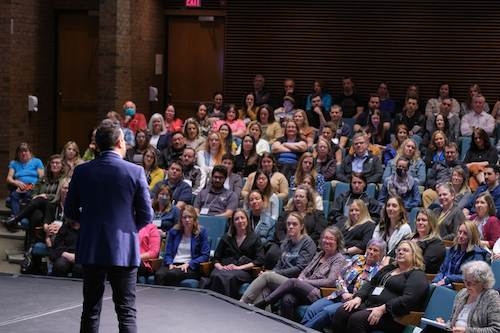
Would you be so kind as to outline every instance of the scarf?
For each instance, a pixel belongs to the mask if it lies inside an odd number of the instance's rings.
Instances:
[[[408,175],[404,178],[402,182],[399,182],[397,178],[397,174],[393,174],[388,180],[387,189],[389,196],[392,196],[397,195],[401,197],[405,197],[410,192],[413,187],[414,183],[414,178]]]

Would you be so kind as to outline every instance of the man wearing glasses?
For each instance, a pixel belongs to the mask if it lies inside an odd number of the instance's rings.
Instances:
[[[186,146],[186,139],[183,133],[179,131],[177,131],[172,134],[171,143],[170,145],[163,149],[159,155],[159,159],[158,163],[159,167],[163,169],[168,169],[169,165],[172,160],[180,160]]]

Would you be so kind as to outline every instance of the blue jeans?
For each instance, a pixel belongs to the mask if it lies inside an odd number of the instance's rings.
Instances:
[[[11,199],[11,214],[14,216],[20,213],[20,205],[21,201],[25,202],[30,200],[30,190],[25,193],[20,193],[15,190],[13,191],[12,191],[10,195]]]
[[[340,296],[335,299],[331,300],[326,297],[319,300],[313,303],[307,310],[301,322],[306,327],[315,329],[319,331],[322,331],[324,327],[330,327],[334,315],[338,308],[343,305],[342,297]]]
[[[94,332],[99,332],[100,315],[102,307],[103,294],[105,287],[106,277],[108,277],[110,283],[113,291],[113,300],[115,304],[115,310],[118,317],[120,333],[137,333],[136,308],[136,291],[137,267],[126,267],[105,265],[89,264],[83,264],[83,273],[84,283],[83,287],[84,299],[80,331],[81,333]]]

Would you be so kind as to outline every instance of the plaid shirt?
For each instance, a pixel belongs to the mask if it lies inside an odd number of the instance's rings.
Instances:
[[[366,262],[365,255],[355,255],[342,270],[335,280],[335,285],[338,290],[331,294],[329,298],[334,299],[341,295],[341,294],[349,292],[347,287],[354,282],[354,286],[353,293],[357,293],[364,283],[371,280],[375,275],[380,267],[380,262],[375,263],[371,265],[367,270],[363,268]]]

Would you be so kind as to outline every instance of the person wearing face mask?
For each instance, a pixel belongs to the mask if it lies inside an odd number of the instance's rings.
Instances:
[[[178,160],[174,160],[170,165],[167,171],[166,179],[162,181],[157,183],[154,187],[152,191],[150,191],[151,199],[153,197],[159,187],[163,185],[168,185],[172,189],[173,193],[171,196],[172,197],[175,205],[180,209],[185,205],[191,203],[192,197],[192,188],[188,183],[183,181],[183,170],[184,166],[182,162]]]
[[[387,198],[398,195],[403,199],[405,208],[409,210],[420,205],[421,203],[421,199],[418,187],[418,182],[413,177],[408,174],[410,163],[409,159],[403,156],[398,158],[396,165],[396,173],[385,180],[379,194],[378,200],[380,207],[383,207],[386,203]]]
[[[158,187],[155,191],[154,197],[152,201],[152,205],[154,212],[154,218],[153,220],[157,226],[159,226],[158,230],[161,236],[165,237],[167,232],[176,224],[179,218],[179,210],[176,206],[172,204],[172,189],[168,185],[164,184]]]
[[[408,173],[410,175],[414,178],[419,186],[424,186],[426,179],[426,166],[424,161],[420,157],[418,151],[418,146],[416,141],[412,138],[408,138],[402,142],[394,159],[393,159],[388,162],[383,174],[383,179],[388,178],[396,173],[396,167],[395,163],[398,159],[398,158],[403,156],[410,160],[410,165]]]
[[[147,127],[147,123],[146,119],[144,115],[136,112],[136,105],[131,101],[127,101],[123,106],[124,111],[126,116],[122,119],[122,127],[130,129],[133,133],[135,135],[138,129],[144,129]]]

